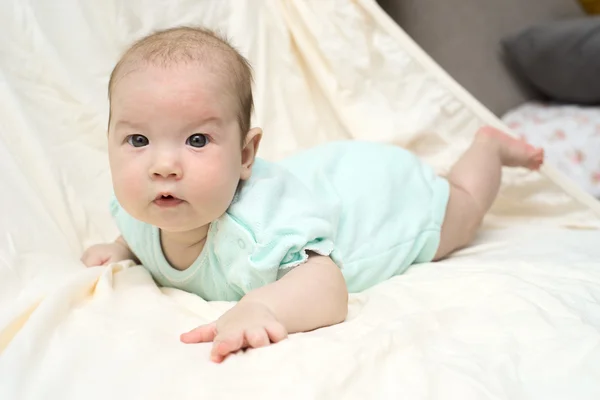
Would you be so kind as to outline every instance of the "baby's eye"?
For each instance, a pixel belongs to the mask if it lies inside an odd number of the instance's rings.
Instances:
[[[129,144],[134,147],[143,147],[148,145],[149,141],[145,136],[137,134],[132,134],[134,135],[128,135],[126,139]]]
[[[200,148],[204,147],[208,143],[208,139],[206,135],[202,134],[193,134],[186,140],[186,144],[191,146],[193,147]]]

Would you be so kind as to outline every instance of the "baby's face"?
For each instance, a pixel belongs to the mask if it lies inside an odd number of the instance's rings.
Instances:
[[[115,195],[124,209],[135,218],[170,232],[185,232],[205,226],[222,215],[232,200],[242,173],[241,133],[237,122],[235,105],[223,78],[204,70],[197,65],[179,65],[163,68],[146,64],[125,72],[115,86],[112,95],[108,151]]]

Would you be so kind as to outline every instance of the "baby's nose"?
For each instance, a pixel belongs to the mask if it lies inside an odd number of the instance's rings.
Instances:
[[[179,164],[176,160],[162,159],[164,160],[157,160],[153,165],[150,171],[151,178],[171,178],[180,179],[182,175],[182,170]]]

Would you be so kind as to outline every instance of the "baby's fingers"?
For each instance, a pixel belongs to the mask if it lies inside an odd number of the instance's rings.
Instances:
[[[273,322],[267,325],[266,325],[265,329],[271,342],[273,343],[277,343],[287,338],[288,333],[285,327],[281,323],[277,322]]]
[[[84,254],[81,258],[81,262],[87,267],[101,266],[103,265],[108,261],[109,257],[101,254],[97,254],[89,253],[88,254]]]
[[[240,331],[234,334],[230,334],[227,336],[218,336],[215,338],[213,347],[211,353],[211,360],[218,363],[222,362],[228,355],[237,351],[244,347],[244,331]]]
[[[216,323],[215,322],[205,325],[200,326],[186,333],[184,333],[180,336],[180,340],[185,343],[196,343],[209,342],[214,340],[217,333],[216,327]]]
[[[256,348],[263,347],[269,345],[270,343],[269,337],[266,330],[263,328],[257,328],[246,331],[245,336],[249,347]]]

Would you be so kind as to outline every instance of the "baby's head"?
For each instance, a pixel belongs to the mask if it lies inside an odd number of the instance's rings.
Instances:
[[[126,51],[112,72],[109,84],[110,115],[109,119],[108,150],[115,195],[125,210],[134,217],[167,231],[184,232],[200,228],[220,217],[230,205],[240,180],[248,180],[261,137],[261,129],[249,129],[253,105],[252,94],[252,74],[248,62],[224,40],[209,31],[195,28],[175,28],[152,34],[138,41]]]

